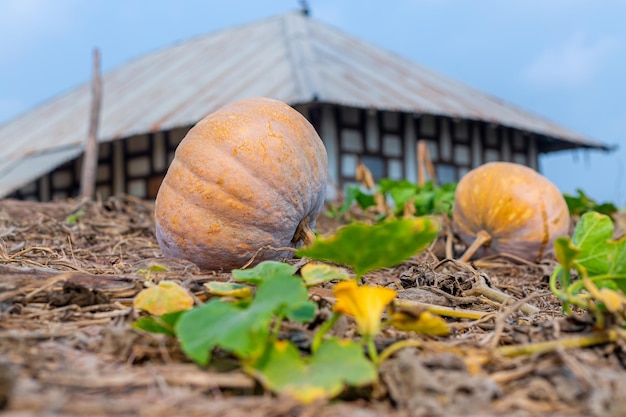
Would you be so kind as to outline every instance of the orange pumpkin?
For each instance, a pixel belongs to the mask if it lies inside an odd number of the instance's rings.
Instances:
[[[155,206],[156,238],[165,257],[183,258],[193,262],[203,269],[226,271],[243,266],[261,247],[292,248],[301,246],[305,235],[310,232],[323,206],[326,186],[327,156],[323,143],[313,127],[300,113],[284,103],[268,98],[249,98],[227,105],[206,117],[191,129],[176,150],[175,156],[157,194]],[[257,255],[256,261],[291,257],[293,252],[265,250]]]
[[[552,182],[529,167],[507,162],[491,162],[474,169],[464,176],[458,184],[455,195],[455,204],[453,214],[453,223],[455,230],[463,241],[469,245],[478,239],[476,246],[483,246],[478,253],[482,255],[506,253],[532,261],[538,260],[553,250],[553,244],[556,238],[568,234],[570,219],[568,208],[562,194]],[[467,260],[472,254],[467,255],[460,259]]]

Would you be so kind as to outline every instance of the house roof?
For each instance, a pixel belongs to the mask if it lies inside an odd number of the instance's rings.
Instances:
[[[554,140],[554,149],[583,147],[608,150],[606,146],[454,80],[429,70],[398,55],[365,42],[299,12],[291,12],[251,23],[221,30],[140,57],[103,75],[103,94],[98,141],[109,141],[142,133],[193,125],[207,114],[232,101],[251,96],[273,97],[293,105],[313,101],[359,107],[480,120],[540,134]],[[86,83],[0,126],[0,197],[7,194],[82,152],[87,133],[91,95],[90,86]]]

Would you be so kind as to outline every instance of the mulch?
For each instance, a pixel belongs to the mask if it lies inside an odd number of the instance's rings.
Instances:
[[[567,349],[509,357],[485,354],[501,346],[514,346],[592,333],[594,321],[584,312],[563,316],[559,302],[548,289],[548,277],[556,263],[551,258],[534,265],[502,257],[468,265],[442,260],[441,244],[396,267],[373,272],[364,277],[368,283],[396,288],[400,299],[485,313],[480,320],[447,319],[454,332],[446,337],[423,336],[387,329],[376,339],[379,348],[406,337],[419,341],[422,347],[402,349],[380,366],[380,382],[371,387],[348,389],[336,400],[305,405],[267,392],[238,368],[234,360],[223,353],[205,370],[184,357],[176,341],[166,336],[141,332],[130,327],[139,315],[132,307],[132,299],[143,287],[149,273],[151,280],[173,279],[189,289],[201,303],[208,298],[203,282],[231,280],[230,273],[202,271],[188,261],[163,259],[154,235],[153,203],[128,197],[93,202],[70,200],[46,203],[0,200],[0,411],[4,416],[328,416],[626,416],[626,358],[623,341],[587,348]],[[289,323],[280,336],[297,340],[305,349],[315,329]],[[320,316],[329,314],[331,303],[324,295],[330,284],[315,294]],[[321,216],[317,228],[321,234],[330,233],[342,224],[338,221]],[[341,319],[332,331],[339,336],[355,336],[352,322]],[[151,264],[167,267],[165,272],[150,271]],[[504,303],[493,294],[507,297]]]

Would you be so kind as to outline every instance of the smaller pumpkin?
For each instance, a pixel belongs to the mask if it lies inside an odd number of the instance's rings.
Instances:
[[[453,227],[461,239],[470,246],[460,260],[468,261],[475,252],[480,255],[500,254],[507,253],[531,261],[536,261],[552,251],[555,238],[568,234],[570,222],[568,207],[562,194],[552,182],[531,168],[518,164],[506,162],[491,162],[474,169],[465,175],[458,184],[455,194],[455,204],[453,214]]]

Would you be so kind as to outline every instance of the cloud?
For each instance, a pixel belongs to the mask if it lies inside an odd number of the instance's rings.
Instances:
[[[541,55],[524,70],[524,77],[529,81],[540,86],[557,87],[579,87],[594,79],[607,63],[618,48],[619,44],[616,39],[608,37],[600,38],[593,40],[581,33],[576,33],[562,45],[545,50]]]

